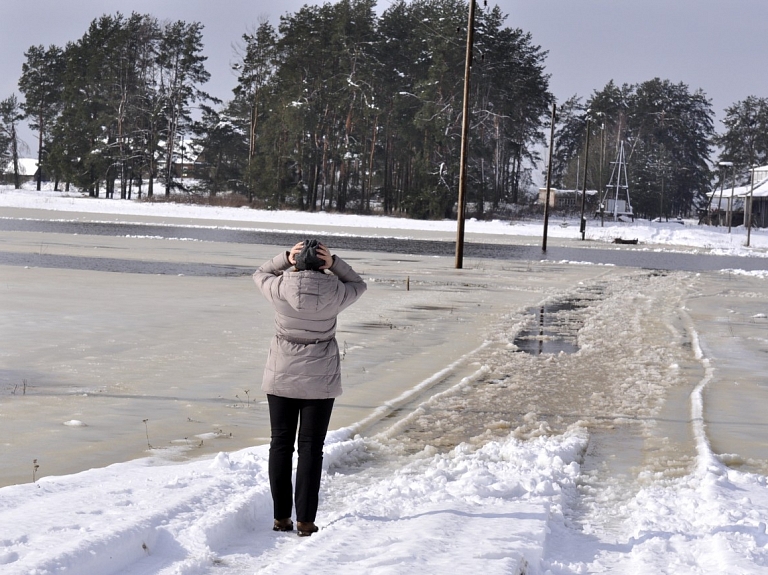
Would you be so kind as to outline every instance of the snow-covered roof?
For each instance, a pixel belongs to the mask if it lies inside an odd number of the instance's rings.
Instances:
[[[738,198],[750,195],[751,183],[743,186],[717,188],[706,195],[718,199],[721,197],[725,200],[731,197]],[[756,168],[756,177],[755,188],[752,192],[753,197],[768,197],[768,165],[766,168],[766,175],[761,179],[757,178],[758,173]]]
[[[759,183],[755,185],[755,189],[751,192],[753,197],[768,197],[768,177]],[[750,190],[748,188],[743,195],[746,196],[750,194]]]
[[[584,190],[578,189],[562,189],[550,188],[550,192],[559,195],[575,195],[581,195]],[[586,195],[589,196],[597,195],[599,191],[591,189],[586,190]],[[546,192],[546,187],[539,187],[539,193]]]
[[[37,159],[31,158],[21,158],[18,160],[19,164],[19,173],[22,175],[34,175],[37,170]],[[13,174],[14,172],[13,161],[8,161],[3,168],[2,173],[5,174]]]
[[[707,193],[707,196],[726,199],[732,197],[738,197],[750,192],[750,186],[737,186],[735,187],[723,187],[722,189],[718,187]]]

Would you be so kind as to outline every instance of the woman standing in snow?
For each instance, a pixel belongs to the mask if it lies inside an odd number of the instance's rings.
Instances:
[[[271,439],[269,455],[269,474],[274,510],[274,531],[292,531],[292,459],[298,426],[298,460],[295,495],[297,527],[299,536],[307,536],[319,530],[315,524],[322,467],[323,447],[335,397],[341,396],[340,357],[335,335],[337,314],[357,300],[367,288],[365,282],[350,266],[317,240],[304,240],[262,265],[253,276],[256,284],[275,310],[275,336],[271,342],[261,387],[267,394],[271,427]]]

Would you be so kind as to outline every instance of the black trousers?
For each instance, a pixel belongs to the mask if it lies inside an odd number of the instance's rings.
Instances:
[[[292,460],[298,427],[298,463],[296,475],[295,503],[297,521],[306,522],[314,522],[316,517],[322,468],[324,442],[330,420],[334,399],[302,399],[288,398],[267,394],[270,415],[271,431],[271,440],[269,454],[269,477],[274,509],[274,519],[283,519],[291,517],[293,499],[292,472]]]

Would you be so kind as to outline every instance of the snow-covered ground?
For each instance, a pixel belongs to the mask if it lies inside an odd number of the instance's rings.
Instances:
[[[590,277],[571,289],[570,297],[592,303],[587,309],[563,312],[569,320],[578,320],[579,353],[535,357],[515,352],[514,334],[522,328],[514,314],[488,326],[487,341],[463,359],[471,369],[459,381],[363,438],[354,424],[332,431],[327,442],[319,524],[323,528],[309,539],[272,531],[266,446],[252,447],[175,465],[152,457],[0,489],[0,573],[12,575],[82,574],[331,573],[337,574],[468,573],[550,575],[597,573],[645,574],[768,573],[768,487],[765,473],[738,469],[736,454],[716,455],[705,422],[707,391],[721,377],[694,316],[704,313],[693,304],[711,295],[711,288],[745,307],[732,306],[731,340],[745,324],[754,347],[765,346],[766,315],[754,306],[765,301],[767,273],[730,271],[718,282],[695,274],[651,274],[634,270]],[[200,220],[202,225],[323,228],[385,235],[452,234],[456,224],[402,219],[225,209],[75,198],[1,190],[0,205],[20,210],[56,210],[60,218],[91,213],[95,219],[130,221],[152,218]],[[610,241],[619,234],[649,244],[738,255],[766,255],[766,232],[753,230],[751,247],[746,249],[744,229],[725,230],[686,225],[639,223],[588,227],[588,239]],[[602,440],[629,428],[646,445],[642,461],[625,463],[596,456]],[[490,236],[540,236],[541,225],[469,221],[466,233]],[[568,239],[578,234],[576,225],[550,227],[550,236]],[[761,376],[752,374],[740,386],[760,387]],[[727,291],[731,275],[742,279],[738,290]],[[674,394],[680,395],[680,412],[669,411]],[[456,356],[442,360],[446,370],[454,369]]]

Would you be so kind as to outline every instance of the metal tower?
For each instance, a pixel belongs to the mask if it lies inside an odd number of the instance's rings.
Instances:
[[[603,218],[606,213],[613,216],[614,221],[618,221],[621,216],[629,217],[634,221],[634,215],[630,199],[626,165],[626,161],[623,141],[621,141],[616,161],[611,163],[613,166],[611,176],[601,199],[600,210],[600,214]]]

